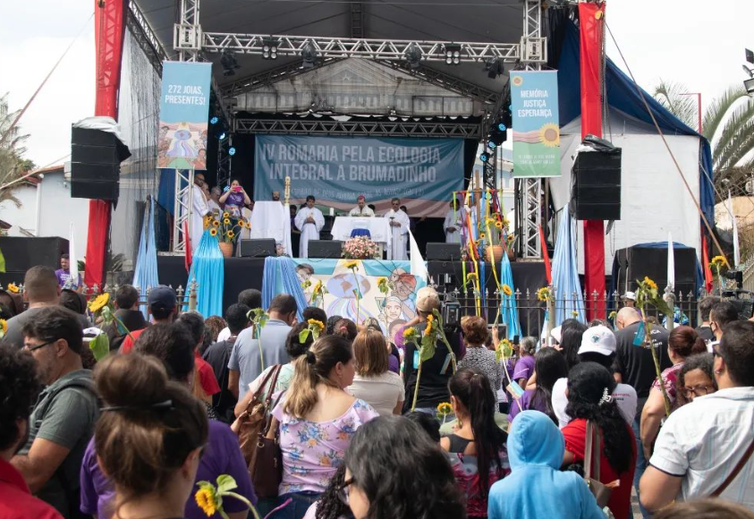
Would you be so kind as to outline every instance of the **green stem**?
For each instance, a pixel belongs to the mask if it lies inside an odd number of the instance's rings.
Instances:
[[[113,313],[113,318],[116,322],[116,327],[120,326],[124,331],[125,329],[126,333],[133,343],[135,343],[135,339],[132,335],[130,331],[128,329],[118,317]]]
[[[261,336],[261,329],[255,325],[258,344],[259,353],[260,357],[260,363],[261,371],[264,371],[265,367],[264,366],[263,354]]]
[[[419,350],[419,363],[416,382],[413,398],[411,410],[413,412],[416,406],[421,375],[422,371],[422,364],[423,364],[421,352],[421,347]]]
[[[661,392],[663,396],[663,400],[666,417],[670,415],[671,411],[670,400],[665,387],[661,372],[660,362],[658,353],[651,340],[651,323],[647,321],[642,308],[639,309],[644,320],[645,328],[645,336],[644,341],[651,351],[656,374],[660,386]]]
[[[250,510],[256,519],[260,519],[260,516],[254,505],[246,498],[243,496],[234,492],[226,492],[222,496],[227,496],[235,498],[241,501],[248,506]]]

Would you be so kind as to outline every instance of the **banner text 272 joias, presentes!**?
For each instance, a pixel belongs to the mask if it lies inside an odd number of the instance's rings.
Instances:
[[[254,197],[261,200],[268,199],[272,191],[283,191],[286,176],[291,178],[291,200],[297,202],[312,194],[321,203],[344,209],[354,206],[357,196],[362,194],[380,209],[386,209],[392,197],[404,198],[411,214],[419,211],[424,215],[444,215],[453,191],[463,188],[463,141],[459,139],[423,139],[272,136],[256,136]]]

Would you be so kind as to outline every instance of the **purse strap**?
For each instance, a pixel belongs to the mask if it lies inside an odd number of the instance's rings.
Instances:
[[[741,459],[730,474],[720,486],[720,487],[711,494],[711,497],[719,497],[735,479],[747,463],[754,452],[754,439],[752,441]]]
[[[587,421],[586,430],[586,440],[584,461],[585,479],[594,479],[598,481],[600,480],[600,456],[599,452],[600,434],[599,430],[595,424],[591,421]],[[595,451],[597,452],[596,457],[596,470],[592,476],[592,469],[593,459],[595,456]]]
[[[282,364],[278,364],[273,367],[271,371],[274,372],[273,376],[266,395],[265,401],[265,405],[269,410],[269,406],[272,400],[272,396],[274,392],[274,389],[276,386],[279,375],[282,369]],[[263,387],[259,389],[264,389],[264,385]]]
[[[255,403],[259,401],[259,397],[265,389],[271,378],[274,377],[271,387],[272,389],[276,383],[279,373],[283,365],[278,364],[273,367],[266,375],[257,389],[254,393],[252,398],[249,402],[247,409],[250,413]],[[268,406],[271,398],[270,393],[273,392],[269,390],[264,403]]]

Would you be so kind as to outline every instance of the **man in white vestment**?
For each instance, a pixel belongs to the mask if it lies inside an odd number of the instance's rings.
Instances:
[[[291,246],[291,220],[289,216],[289,209],[278,201],[258,201],[254,204],[251,219],[251,226],[250,239],[274,239],[278,248],[281,253],[289,256],[293,256]]]
[[[374,211],[366,205],[365,195],[359,195],[357,199],[357,206],[350,211],[348,215],[350,217],[374,217],[375,215]]]
[[[208,201],[208,207],[213,213],[218,214],[223,211],[219,203],[219,199],[222,194],[222,190],[217,185],[210,190],[210,197]]]
[[[324,216],[318,208],[314,207],[315,201],[314,196],[310,195],[306,199],[306,207],[299,210],[295,217],[295,227],[301,231],[299,250],[299,258],[308,258],[308,242],[311,240],[320,240],[320,232],[324,225]]]
[[[204,229],[204,218],[210,211],[201,186],[205,183],[205,178],[203,173],[195,173],[194,178],[194,183],[192,187],[192,207],[190,213],[190,242],[192,254],[198,248]],[[183,202],[188,206],[188,198]],[[188,197],[188,191],[186,195]]]
[[[400,199],[394,197],[391,202],[392,208],[385,216],[389,221],[391,232],[388,238],[387,249],[387,260],[406,260],[407,258],[406,246],[407,248],[409,227],[410,223],[408,215],[400,209]]]
[[[450,202],[450,209],[446,214],[443,226],[446,238],[446,243],[460,243],[462,223],[462,210],[458,205],[458,200],[456,199]]]

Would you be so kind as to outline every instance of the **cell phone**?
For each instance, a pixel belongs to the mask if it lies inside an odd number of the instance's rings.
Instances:
[[[519,346],[520,339],[519,335],[514,335],[513,339],[512,344],[517,346],[518,344]]]
[[[242,186],[234,186],[233,188],[234,192],[240,192],[242,188],[240,187]]]

